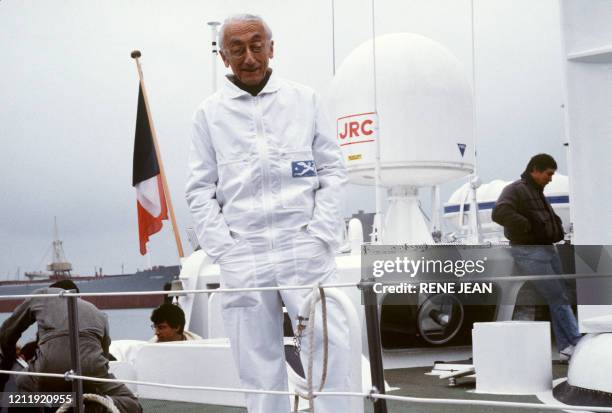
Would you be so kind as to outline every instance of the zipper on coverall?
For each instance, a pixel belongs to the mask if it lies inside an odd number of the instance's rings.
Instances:
[[[260,156],[263,175],[263,184],[262,199],[266,229],[269,241],[269,246],[272,250],[275,246],[275,235],[274,230],[270,225],[274,220],[272,216],[271,217],[272,208],[269,196],[272,193],[271,188],[270,165],[267,139],[264,132],[263,117],[259,96],[254,96],[253,100],[255,107],[256,135],[257,148]]]

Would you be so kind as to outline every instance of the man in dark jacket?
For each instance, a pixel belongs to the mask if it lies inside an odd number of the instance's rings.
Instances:
[[[560,274],[562,269],[559,257],[553,244],[564,239],[562,223],[543,193],[544,188],[551,180],[557,168],[555,160],[549,154],[538,154],[531,158],[520,179],[506,186],[500,196],[492,213],[492,219],[504,227],[504,234],[510,241],[516,265],[524,275]],[[533,282],[536,289],[545,299],[549,306],[552,324],[558,348],[562,359],[568,359],[581,336],[578,330],[577,322],[570,304],[565,281],[560,279],[542,280]]]
[[[66,314],[67,308],[65,299],[54,297],[34,297],[26,300],[15,309],[13,313],[0,327],[0,348],[2,352],[2,367],[9,370],[16,358],[16,344],[24,331],[32,324],[36,322],[38,327],[37,337],[38,347],[35,358],[29,362],[28,371],[32,372],[63,373],[71,369],[69,328]],[[108,372],[110,338],[107,317],[92,304],[77,298],[79,325],[79,345],[82,374],[86,376],[114,379],[113,375]],[[83,381],[84,393],[94,393],[110,397],[121,413],[141,413],[142,409],[136,398],[125,385],[118,383],[107,383]],[[30,376],[17,376],[15,380],[18,392],[71,392],[72,384],[64,379]],[[34,294],[56,294],[64,290],[79,290],[71,280],[64,280],[53,284],[48,288],[37,289]],[[100,412],[107,410],[100,405],[86,407],[87,412]]]

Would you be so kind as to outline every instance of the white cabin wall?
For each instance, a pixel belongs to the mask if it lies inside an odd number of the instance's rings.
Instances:
[[[612,186],[608,183],[612,172],[611,154],[612,150],[612,23],[612,2],[605,0],[561,0],[561,30],[565,44],[564,61],[568,102],[566,108],[566,132],[569,140],[570,192],[575,243],[586,245],[612,245]],[[602,289],[608,291],[608,297],[612,297],[612,281],[597,280],[578,282],[578,299],[592,291],[601,296]],[[578,319],[583,320],[591,317],[612,314],[612,305],[602,306],[580,305]],[[612,248],[606,247],[609,254]]]

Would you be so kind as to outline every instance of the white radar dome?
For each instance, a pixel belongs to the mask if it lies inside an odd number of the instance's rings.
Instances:
[[[472,90],[464,69],[458,59],[439,43],[420,35],[407,33],[399,33],[376,37],[376,114],[373,75],[373,45],[371,40],[359,46],[344,60],[332,82],[330,101],[332,119],[336,124],[337,137],[348,169],[351,182],[359,184],[375,184],[376,139],[380,139],[381,169],[381,186],[428,186],[438,184],[467,175],[473,171],[474,161]]]

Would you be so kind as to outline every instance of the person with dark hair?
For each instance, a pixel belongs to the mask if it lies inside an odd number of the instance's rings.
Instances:
[[[23,332],[32,324],[36,322],[38,326],[37,339],[38,346],[35,356],[29,361],[27,370],[32,372],[58,373],[63,374],[71,370],[70,339],[66,300],[58,297],[36,297],[27,299],[15,309],[13,313],[0,327],[0,348],[2,352],[2,369],[12,369],[17,356],[17,343]],[[77,303],[79,330],[79,347],[82,375],[101,378],[114,379],[113,375],[108,372],[110,338],[107,317],[92,304],[78,298]],[[103,383],[83,381],[84,393],[93,393],[109,397],[121,413],[141,413],[142,409],[136,398],[125,385],[117,383]],[[72,383],[63,379],[33,376],[17,376],[15,380],[18,392],[72,392]],[[57,294],[64,290],[79,290],[71,280],[62,280],[47,288],[35,290],[32,294]],[[105,412],[106,408],[100,405],[87,405],[86,412]],[[0,387],[5,385],[0,374]]]
[[[80,291],[76,285],[72,280],[66,279],[65,280],[61,280],[54,283],[49,286],[49,288],[58,288],[69,291],[73,290],[79,293]]]
[[[525,275],[561,274],[562,270],[560,258],[553,244],[564,239],[564,234],[561,219],[556,214],[543,192],[544,188],[551,180],[557,168],[554,158],[547,154],[538,154],[531,158],[520,179],[506,186],[500,196],[492,213],[492,219],[504,227],[504,233],[512,246],[511,252],[518,268]],[[543,279],[532,282],[536,289],[548,303],[553,329],[561,359],[566,360],[570,358],[577,343],[581,337],[571,305],[565,279]]]
[[[152,342],[188,341],[203,339],[196,334],[184,329],[185,323],[185,316],[183,310],[177,305],[169,303],[165,303],[154,309],[151,315],[152,327],[155,332],[155,336],[149,340]]]
[[[500,196],[492,213],[492,219],[504,227],[504,233],[513,245],[549,245],[562,240],[564,236],[561,220],[554,212],[550,204],[543,195],[544,188],[551,180],[557,168],[555,160],[549,154],[538,154],[531,158],[520,179],[506,186]]]
[[[529,173],[538,172],[544,172],[546,171],[551,172],[551,177],[558,168],[557,164],[554,158],[548,154],[543,153],[535,155],[531,158],[526,167],[525,171]]]

